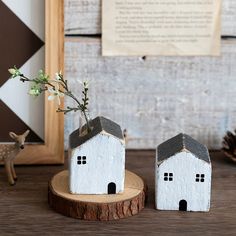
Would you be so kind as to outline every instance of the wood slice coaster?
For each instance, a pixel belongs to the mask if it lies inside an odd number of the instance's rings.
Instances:
[[[125,188],[123,193],[104,195],[79,195],[69,194],[69,188],[68,171],[66,170],[55,175],[49,183],[48,193],[48,197],[49,205],[56,211],[64,215],[75,218],[79,219],[104,221],[111,220],[115,220],[127,217],[132,216],[139,213],[144,207],[145,201],[145,196],[146,190],[145,185],[143,181],[140,177],[133,173],[129,171],[125,170]]]

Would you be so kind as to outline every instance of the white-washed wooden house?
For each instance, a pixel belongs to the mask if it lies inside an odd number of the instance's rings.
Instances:
[[[158,146],[156,154],[155,181],[156,179],[156,208],[162,210],[171,210],[194,211],[209,211],[210,207],[211,183],[211,178],[212,170],[209,153],[207,148],[186,134],[180,134],[163,143]]]
[[[119,125],[110,120],[103,117],[98,117],[91,121],[92,131],[86,135],[80,136],[79,133],[79,129],[73,132],[70,136],[69,168],[69,184],[70,192],[74,194],[113,194],[121,192],[124,190],[125,160],[125,144],[122,131]]]

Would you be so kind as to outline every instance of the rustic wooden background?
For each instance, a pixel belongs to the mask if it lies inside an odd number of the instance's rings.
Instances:
[[[123,129],[127,129],[128,139],[128,148],[154,148],[164,140],[181,132],[186,132],[212,149],[220,149],[222,137],[227,130],[236,128],[236,0],[223,0],[222,21],[222,57],[101,57],[101,0],[65,0],[65,76],[69,80],[74,92],[78,94],[80,85],[78,81],[86,78],[92,79],[90,95],[91,99],[90,107],[92,117],[101,114],[112,119],[121,124]],[[79,126],[79,114],[71,113],[65,117],[65,143],[67,148],[68,134]],[[66,100],[66,105],[71,103]]]

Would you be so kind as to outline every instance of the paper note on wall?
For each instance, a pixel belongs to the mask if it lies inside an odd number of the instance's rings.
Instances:
[[[209,55],[216,56],[220,55],[221,23],[221,0],[103,0],[102,7],[102,52],[103,56],[129,56],[160,55],[173,56],[177,55],[184,56],[202,56]]]

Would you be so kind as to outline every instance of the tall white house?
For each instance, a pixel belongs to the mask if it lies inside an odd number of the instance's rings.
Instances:
[[[212,168],[209,153],[207,148],[189,136],[182,133],[157,146],[155,174],[156,186],[156,208],[160,210],[169,210],[192,211],[209,211],[210,207],[211,187],[211,182]]]
[[[73,132],[70,136],[69,165],[69,189],[71,193],[76,194],[115,194],[124,191],[125,163],[125,144],[122,131],[119,125],[112,121],[103,117],[98,117],[91,121],[92,132],[81,136],[79,133],[79,129]]]

